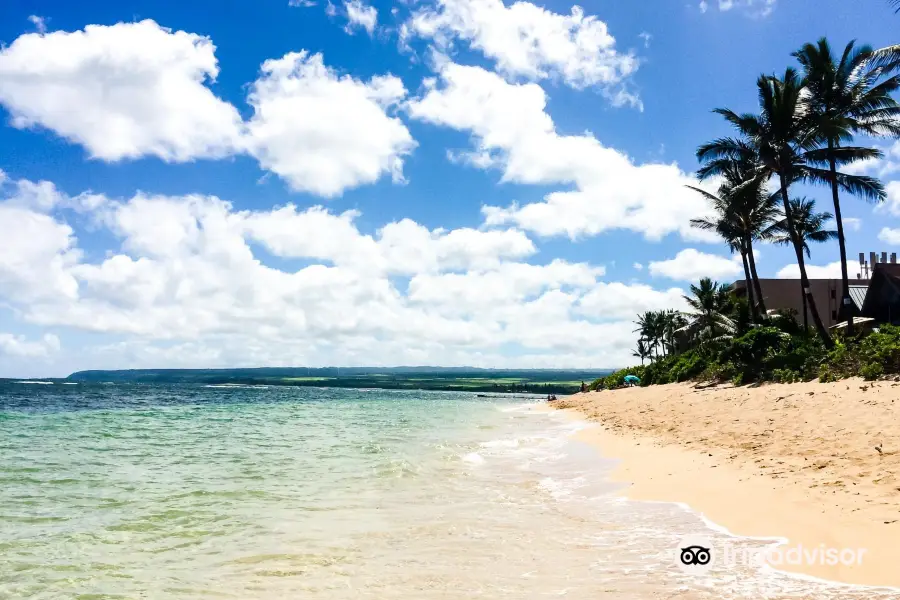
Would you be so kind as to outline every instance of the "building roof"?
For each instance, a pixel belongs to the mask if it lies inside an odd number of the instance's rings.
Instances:
[[[900,263],[876,263],[875,267],[874,272],[883,272],[884,274],[894,278],[900,278]]]
[[[865,301],[866,294],[868,289],[868,285],[849,285],[848,288],[849,294],[852,300],[858,309],[861,310]]]

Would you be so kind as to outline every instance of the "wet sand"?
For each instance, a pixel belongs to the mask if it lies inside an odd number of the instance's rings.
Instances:
[[[728,386],[706,388],[683,384],[577,394],[552,404],[604,425],[579,432],[579,440],[598,446],[605,455],[622,459],[612,477],[629,484],[622,493],[631,499],[683,502],[735,535],[787,537],[789,546],[865,549],[862,564],[849,566],[820,564],[779,567],[823,579],[847,583],[900,587],[900,570],[896,567],[900,551],[900,383],[851,380],[829,384],[809,383],[736,388]]]

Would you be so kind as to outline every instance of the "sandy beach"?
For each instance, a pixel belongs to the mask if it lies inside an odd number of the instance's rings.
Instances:
[[[579,394],[559,400],[554,405],[603,424],[580,432],[580,440],[599,446],[605,455],[621,459],[613,478],[628,483],[622,493],[631,499],[683,502],[736,535],[784,537],[790,541],[786,547],[865,549],[861,564],[851,566],[819,564],[778,567],[824,579],[846,583],[900,587],[900,570],[896,569],[900,545],[900,382],[869,383],[856,379],[830,384],[810,383],[737,388],[730,386],[707,387],[681,384]]]

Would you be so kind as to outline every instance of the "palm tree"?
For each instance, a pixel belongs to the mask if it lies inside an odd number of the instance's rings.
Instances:
[[[735,323],[726,315],[730,302],[728,289],[725,285],[721,285],[708,278],[702,278],[698,285],[690,285],[691,296],[683,296],[693,311],[687,315],[693,319],[692,324],[697,332],[696,336],[702,343],[719,340],[731,336],[736,330]]]
[[[645,361],[645,360],[651,356],[650,350],[643,338],[639,338],[637,342],[636,350],[631,354],[640,359],[643,366]]]
[[[790,199],[790,207],[796,238],[800,240],[804,251],[807,257],[811,256],[809,242],[822,243],[839,238],[839,231],[825,229],[827,223],[833,219],[833,215],[827,212],[815,213],[815,201],[803,197]],[[782,214],[783,218],[771,225],[765,233],[773,243],[787,245],[792,243],[792,239],[788,230],[787,220]],[[806,296],[801,289],[803,305],[804,328],[808,329]]]
[[[776,198],[767,193],[756,176],[757,165],[753,163],[747,164],[732,161],[730,165],[723,165],[723,181],[716,195],[694,186],[686,186],[703,195],[712,202],[715,217],[711,219],[691,219],[691,225],[702,230],[714,231],[724,239],[732,252],[740,252],[744,269],[749,303],[753,320],[757,323],[766,310],[753,254],[753,242],[760,239],[776,213]]]
[[[772,177],[776,178],[800,272],[801,283],[817,331],[826,347],[831,348],[834,344],[820,317],[815,301],[811,294],[801,242],[795,236],[788,193],[790,185],[798,181],[829,184],[834,179],[843,190],[869,197],[878,197],[884,193],[883,186],[873,178],[828,172],[813,165],[822,163],[821,145],[827,141],[820,129],[814,127],[815,121],[806,110],[803,102],[804,88],[796,70],[788,68],[782,78],[762,75],[757,82],[761,114],[739,114],[727,109],[715,110],[736,128],[742,139],[721,138],[703,145],[697,151],[697,157],[704,165],[697,174],[702,178],[721,174],[731,161],[746,161],[759,160],[757,179],[763,182]],[[844,164],[857,159],[841,147],[832,150],[838,164]]]
[[[687,320],[682,314],[674,310],[670,309],[660,314],[663,325],[664,346],[668,354],[674,354],[677,350],[675,342],[675,332],[679,329],[687,325]]]
[[[638,316],[637,322],[638,326],[634,331],[640,334],[640,339],[644,340],[648,350],[648,357],[653,361],[654,355],[653,350],[657,348],[659,344],[658,328],[658,320],[657,313],[652,311],[648,311]],[[658,351],[655,356],[658,357]]]
[[[806,93],[803,103],[825,141],[820,158],[828,166],[840,254],[842,281],[842,303],[845,307],[851,304],[845,239],[842,220],[837,175],[838,156],[835,151],[840,146],[845,159],[852,157],[859,160],[881,157],[881,153],[876,149],[841,146],[843,142],[850,142],[857,133],[871,136],[900,135],[900,125],[897,120],[900,115],[900,107],[890,94],[900,88],[900,77],[896,76],[882,79],[883,70],[872,67],[874,51],[869,45],[856,48],[853,41],[847,44],[838,62],[834,59],[828,40],[822,37],[817,44],[807,44],[793,54],[804,69]],[[883,191],[869,199],[884,200]],[[852,333],[852,317],[847,323],[848,333]]]

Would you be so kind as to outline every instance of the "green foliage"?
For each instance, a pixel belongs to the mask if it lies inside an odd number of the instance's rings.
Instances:
[[[820,383],[829,383],[833,382],[837,380],[835,373],[827,366],[823,365],[820,369],[818,379]]]
[[[884,370],[881,364],[877,362],[873,362],[868,364],[867,364],[860,368],[860,375],[865,379],[871,381],[877,379],[884,375]]]
[[[788,369],[775,369],[773,372],[773,381],[780,383],[795,383],[801,381],[800,375],[795,371]]]
[[[641,378],[641,385],[653,385],[689,381],[730,381],[735,385],[743,385],[755,382],[793,383],[817,378],[821,383],[832,382],[842,378],[860,376],[868,380],[875,380],[887,374],[900,373],[900,327],[885,325],[879,330],[863,337],[838,344],[829,353],[820,339],[801,330],[790,336],[793,327],[774,321],[773,326],[757,327],[737,338],[719,341],[715,346],[709,344],[657,361],[646,366],[622,370],[602,380],[608,388],[624,384],[624,375],[633,374]]]
[[[620,370],[611,374],[606,377],[594,381],[591,385],[591,390],[604,389],[613,389],[624,385],[624,378],[628,375],[633,375],[639,378],[642,386],[650,385],[645,380],[645,372],[650,367],[641,366],[637,366]]]
[[[759,327],[734,340],[719,353],[719,362],[725,364],[730,363],[734,365],[737,371],[734,377],[739,377],[741,382],[747,383],[767,378],[771,372],[770,362],[776,357],[786,351],[791,337],[774,327]]]

